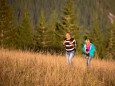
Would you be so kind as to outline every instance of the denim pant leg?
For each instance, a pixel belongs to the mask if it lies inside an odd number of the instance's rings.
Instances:
[[[69,64],[73,63],[72,62],[72,59],[74,55],[75,51],[70,51],[72,52],[66,52],[66,57]]]
[[[68,64],[69,63],[69,59],[70,53],[66,51],[66,56]]]
[[[91,62],[92,57],[88,56],[86,56],[87,62],[87,66],[91,65],[90,64],[90,60]]]
[[[74,58],[75,51],[71,51],[69,59],[71,65],[72,61],[73,56]]]

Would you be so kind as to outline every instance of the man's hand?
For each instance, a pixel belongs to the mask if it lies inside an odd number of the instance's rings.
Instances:
[[[65,45],[66,41],[67,40],[64,40],[63,45]]]
[[[72,46],[73,46],[75,45],[71,42],[68,43]]]

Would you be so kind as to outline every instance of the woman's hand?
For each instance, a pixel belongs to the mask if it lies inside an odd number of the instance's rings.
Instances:
[[[84,53],[88,54],[90,52],[87,51]]]

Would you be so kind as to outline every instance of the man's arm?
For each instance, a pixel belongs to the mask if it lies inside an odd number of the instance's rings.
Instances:
[[[65,45],[66,41],[65,39],[63,42],[63,45]]]
[[[71,46],[75,47],[76,46],[76,42],[74,38],[73,41],[69,43]]]
[[[71,42],[68,43],[72,46],[74,46],[76,45]]]

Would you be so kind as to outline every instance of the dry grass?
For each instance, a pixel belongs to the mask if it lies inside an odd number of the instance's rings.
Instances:
[[[110,61],[98,60],[94,59],[93,58],[91,67],[89,70],[86,68],[85,59],[78,56],[76,56],[73,60],[73,65],[71,66],[67,65],[66,59],[64,56],[58,55],[60,56],[54,55],[49,55],[51,54],[44,55],[41,53],[26,52],[18,51],[12,51],[1,49],[0,50],[0,86],[115,86],[115,61]]]

